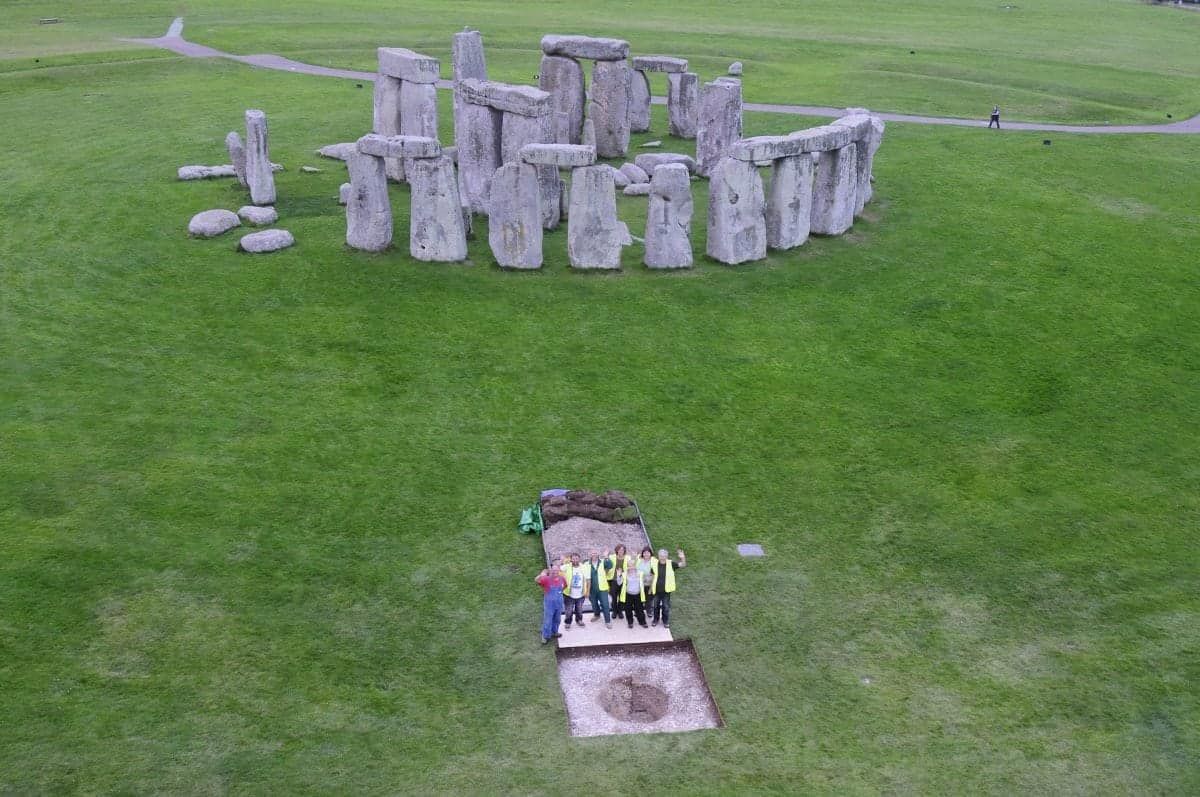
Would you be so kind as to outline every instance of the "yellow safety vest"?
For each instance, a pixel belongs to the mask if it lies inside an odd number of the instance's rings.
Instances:
[[[664,591],[667,595],[674,592],[676,587],[672,564],[669,558],[666,564],[666,569]],[[652,560],[651,571],[653,575],[650,587],[650,594],[656,593],[659,560],[656,558]]]
[[[587,564],[592,574],[592,578],[595,582],[597,588],[601,591],[608,591],[608,575],[604,566],[603,560],[598,561],[594,566],[590,561]]]
[[[627,589],[631,569],[627,564],[625,571],[625,576],[623,580],[619,600],[623,603],[626,601]],[[634,576],[641,585],[642,581],[641,574],[634,565],[632,569]],[[645,588],[643,583],[640,594],[644,596],[645,592]]]

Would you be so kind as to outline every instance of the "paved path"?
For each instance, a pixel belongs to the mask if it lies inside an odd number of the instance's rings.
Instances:
[[[176,18],[164,36],[150,39],[123,39],[123,41],[166,49],[184,56],[202,58],[225,58],[256,67],[311,75],[333,77],[369,82],[374,82],[375,73],[330,68],[303,63],[272,54],[236,55],[185,40],[182,36],[183,18]],[[1014,122],[1004,122],[1003,130],[1037,131],[1094,134],[1200,134],[1200,114],[1189,119],[1168,124],[1146,125],[1083,126]],[[838,117],[844,113],[843,109],[815,106],[745,103],[744,108],[751,111],[808,116]],[[887,121],[934,125],[974,127],[987,127],[986,120],[920,116],[891,113],[876,113],[879,117]],[[442,80],[438,82],[438,88],[449,89],[453,86],[449,81]],[[653,97],[654,104],[665,104],[666,98]]]

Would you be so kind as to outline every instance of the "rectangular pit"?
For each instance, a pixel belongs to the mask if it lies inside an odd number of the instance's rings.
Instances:
[[[666,733],[725,727],[691,640],[685,639],[668,642],[565,648],[556,650],[560,683],[568,716],[571,736],[589,736],[642,733]]]

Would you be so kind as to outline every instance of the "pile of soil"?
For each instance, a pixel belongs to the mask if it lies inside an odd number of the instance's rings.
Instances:
[[[622,522],[636,519],[636,512],[633,508],[633,502],[621,492],[613,490],[598,494],[585,490],[572,490],[561,496],[553,496],[542,499],[541,506],[543,521],[548,525],[574,517],[580,517],[607,522]]]
[[[602,554],[605,550],[612,551],[619,544],[623,544],[631,555],[636,555],[647,542],[646,537],[640,525],[636,523],[607,523],[580,517],[576,517],[560,521],[544,529],[542,536],[543,547],[550,559],[556,556],[568,557],[573,553],[579,553],[585,560],[593,548]]]
[[[605,712],[617,720],[640,722],[656,722],[666,715],[669,703],[669,696],[667,692],[648,681],[654,674],[640,671],[635,674],[627,675],[612,679],[598,697],[598,701]]]

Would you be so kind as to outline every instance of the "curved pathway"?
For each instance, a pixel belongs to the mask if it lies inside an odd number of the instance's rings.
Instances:
[[[272,54],[236,55],[185,40],[182,36],[184,18],[176,18],[162,37],[147,39],[122,39],[122,41],[161,48],[189,57],[204,58],[223,58],[262,68],[306,74],[374,82],[375,73],[331,68],[303,63]],[[1005,122],[1002,130],[1037,131],[1094,134],[1200,134],[1200,114],[1186,120],[1167,124],[1145,125],[1084,126],[1015,122]],[[751,111],[806,116],[841,116],[845,109],[828,107],[755,103],[745,103],[744,108]],[[973,127],[986,127],[986,120],[922,116],[892,113],[875,113],[885,121],[922,124]],[[451,81],[439,80],[437,86],[443,89],[452,89]],[[667,103],[664,97],[655,97],[651,100],[658,105]]]

